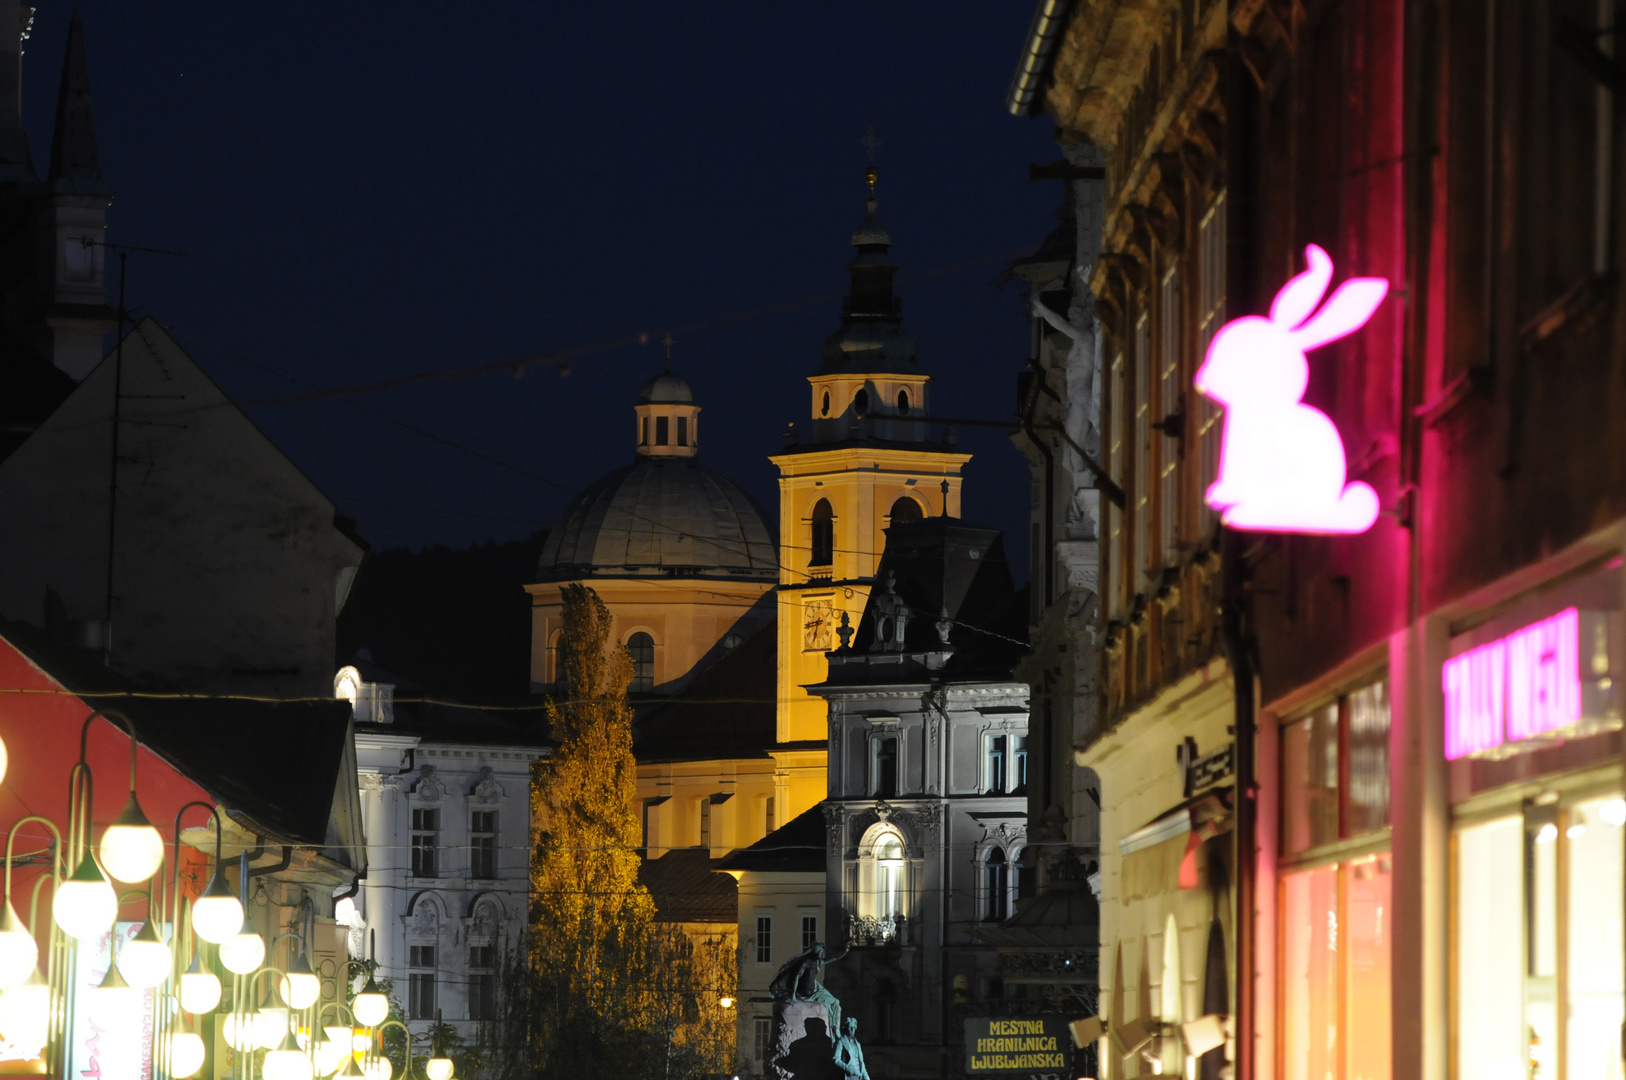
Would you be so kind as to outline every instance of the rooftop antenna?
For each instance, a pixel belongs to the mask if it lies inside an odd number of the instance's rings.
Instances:
[[[665,365],[666,373],[670,375],[672,368],[672,357],[671,353],[672,347],[675,341],[669,330],[668,330],[662,340],[666,350],[665,357]]]

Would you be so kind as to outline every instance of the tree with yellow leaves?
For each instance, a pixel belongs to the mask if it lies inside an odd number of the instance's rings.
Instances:
[[[494,1076],[573,1080],[658,1076],[673,1080],[726,1071],[733,1052],[733,1018],[716,1004],[720,996],[733,996],[733,962],[712,943],[689,943],[676,928],[656,924],[653,899],[638,879],[639,863],[635,765],[627,691],[632,672],[630,655],[611,640],[612,615],[594,591],[580,584],[563,589],[563,627],[559,645],[560,694],[545,706],[556,750],[536,765],[532,787],[533,841],[531,905],[526,960],[507,981],[500,1032],[493,1048]]]

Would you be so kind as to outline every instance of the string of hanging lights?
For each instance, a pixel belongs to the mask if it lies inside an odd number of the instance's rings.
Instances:
[[[87,718],[81,732],[80,757],[69,773],[69,812],[66,830],[38,814],[19,818],[7,832],[3,900],[0,904],[0,1036],[40,1060],[47,1075],[62,1075],[72,1019],[81,1005],[91,1024],[105,1032],[126,1032],[150,1018],[154,1078],[188,1080],[209,1061],[205,1021],[211,1022],[232,1052],[232,1080],[392,1080],[393,1066],[382,1050],[384,1029],[405,1025],[389,1016],[391,1004],[376,982],[374,961],[347,960],[346,979],[360,971],[365,980],[348,1005],[321,1001],[322,983],[308,959],[315,912],[271,944],[271,950],[290,940],[286,965],[267,964],[267,941],[245,922],[246,859],[237,859],[242,880],[235,894],[224,871],[222,809],[203,802],[189,802],[176,813],[173,835],[176,858],[166,876],[164,839],[142,810],[136,792],[137,747],[134,727],[120,715],[97,711]],[[93,779],[86,755],[89,727],[98,716],[121,726],[131,741],[128,802],[95,844],[92,840]],[[208,884],[194,900],[180,890],[181,818],[194,807],[209,812],[215,828],[214,868]],[[18,830],[37,824],[53,837],[30,896],[26,924],[13,900],[12,875]],[[98,947],[104,937],[110,938],[108,970],[96,986],[74,983],[78,950]],[[121,904],[145,901],[145,921],[129,941],[114,931]],[[427,1080],[453,1080],[453,1065],[436,1044],[423,1068]],[[44,888],[51,887],[51,921],[41,928],[38,907]],[[8,758],[0,741],[0,781]],[[409,1032],[406,1074],[413,1070]],[[136,887],[119,894],[112,883]],[[323,1026],[330,1017],[350,1022]],[[36,852],[29,865],[42,865]]]

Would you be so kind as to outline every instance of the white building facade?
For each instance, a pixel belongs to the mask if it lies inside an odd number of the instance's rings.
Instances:
[[[370,860],[368,873],[360,884],[350,950],[361,958],[371,949],[379,977],[391,979],[396,1006],[413,1031],[422,1031],[439,1017],[456,1028],[467,1044],[479,1040],[481,1023],[496,1021],[501,973],[514,949],[522,947],[529,895],[530,791],[533,762],[547,753],[542,746],[482,742],[485,732],[448,733],[445,729],[418,731],[395,723],[393,709],[376,708],[367,719],[357,712],[356,743],[363,820]]]

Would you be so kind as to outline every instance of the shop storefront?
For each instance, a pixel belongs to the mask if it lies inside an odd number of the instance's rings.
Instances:
[[[1288,1080],[1377,1080],[1410,1075],[1470,1080],[1618,1080],[1622,1075],[1622,1035],[1626,1012],[1626,800],[1623,796],[1620,705],[1611,673],[1625,670],[1621,559],[1601,553],[1585,561],[1572,554],[1559,566],[1486,591],[1458,609],[1435,614],[1263,712],[1260,749],[1258,1076]]]
[[[1452,1075],[1459,1077],[1601,1080],[1620,1077],[1626,943],[1622,936],[1626,800],[1622,800],[1620,714],[1610,672],[1620,670],[1621,571],[1617,560],[1547,589],[1494,617],[1454,629],[1441,670],[1444,747],[1451,805]]]

